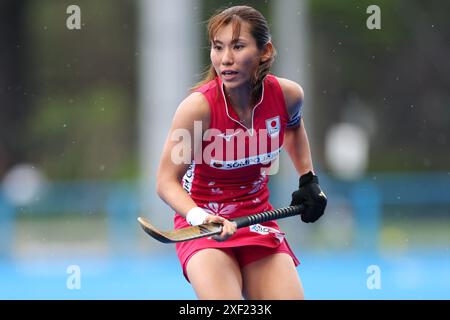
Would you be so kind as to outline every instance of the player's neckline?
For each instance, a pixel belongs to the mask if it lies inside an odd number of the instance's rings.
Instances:
[[[220,80],[220,85],[223,99],[224,101],[226,113],[229,118],[233,121],[237,123],[241,126],[248,132],[249,132],[250,136],[253,136],[254,130],[254,114],[257,107],[263,102],[264,98],[264,81],[263,79],[262,85],[262,89],[261,98],[258,103],[254,106],[252,110],[251,123],[251,128],[248,128],[243,122],[238,119],[237,114],[233,108],[232,108],[231,112],[235,113],[236,118],[232,117],[230,114],[230,112],[227,100],[224,89],[224,85]]]

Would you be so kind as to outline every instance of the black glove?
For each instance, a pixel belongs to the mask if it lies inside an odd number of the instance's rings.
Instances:
[[[305,207],[305,212],[301,216],[302,221],[307,223],[314,222],[320,218],[324,213],[327,203],[327,199],[325,195],[321,189],[319,185],[318,177],[310,171],[306,174],[302,175],[299,180],[299,190],[292,193],[292,197],[291,206],[303,204]]]

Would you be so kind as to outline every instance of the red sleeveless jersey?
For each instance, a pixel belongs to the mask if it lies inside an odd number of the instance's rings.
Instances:
[[[210,109],[210,127],[204,134],[201,157],[196,156],[182,180],[183,187],[190,195],[197,205],[211,214],[222,216],[229,219],[273,209],[269,202],[268,177],[270,163],[278,157],[283,142],[284,132],[290,121],[286,108],[284,96],[280,84],[275,76],[269,75],[264,78],[262,89],[262,97],[253,109],[252,118],[252,127],[248,128],[241,124],[236,113],[225,97],[222,83],[219,77],[209,82],[196,90],[204,95],[208,102]],[[278,247],[284,240],[284,235],[274,220],[240,229],[231,237],[225,241],[218,242],[210,238],[204,238],[176,244],[179,257],[183,261],[189,253],[204,248],[214,248],[248,245],[260,245],[268,247]],[[182,216],[175,214],[174,223],[176,229],[190,226]]]

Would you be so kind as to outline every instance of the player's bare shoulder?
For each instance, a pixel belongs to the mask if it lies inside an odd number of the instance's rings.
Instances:
[[[304,92],[302,87],[297,83],[291,80],[286,79],[277,77],[278,80],[283,92],[286,104],[286,107],[289,115],[294,115],[298,111],[301,106],[303,102],[304,96]]]
[[[180,126],[184,127],[186,126],[182,124],[192,123],[194,121],[202,121],[204,127],[208,127],[210,118],[210,109],[207,100],[202,93],[197,92],[193,92],[182,101],[178,107],[175,114],[174,119],[174,123],[180,124]]]

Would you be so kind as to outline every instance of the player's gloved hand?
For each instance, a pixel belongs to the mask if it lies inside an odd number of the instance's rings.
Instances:
[[[302,221],[308,223],[317,221],[324,213],[327,203],[327,199],[324,193],[321,189],[319,185],[318,177],[310,171],[306,174],[302,175],[299,180],[299,189],[292,193],[292,197],[291,206],[303,204],[305,207],[305,212],[301,216]]]

